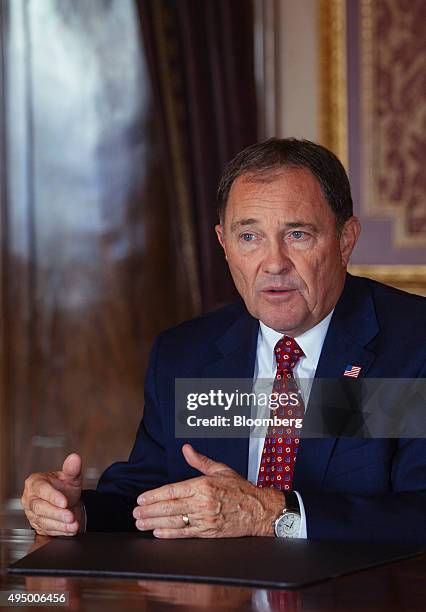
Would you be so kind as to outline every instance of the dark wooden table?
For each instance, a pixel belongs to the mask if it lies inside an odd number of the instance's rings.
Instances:
[[[138,610],[218,610],[225,609],[242,610],[298,612],[306,611],[349,612],[354,610],[366,612],[421,611],[425,610],[426,588],[426,555],[364,571],[294,591],[278,591],[202,584],[161,581],[142,581],[125,579],[46,577],[30,577],[6,574],[6,567],[26,554],[35,547],[45,545],[50,538],[34,537],[34,532],[26,529],[0,529],[1,559],[0,591],[68,591],[70,595],[70,607],[37,607],[38,610],[67,609],[95,612]]]

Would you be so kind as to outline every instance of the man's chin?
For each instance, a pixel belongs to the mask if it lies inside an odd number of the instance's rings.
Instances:
[[[271,320],[267,321],[260,319],[264,324],[271,329],[284,335],[288,335],[292,337],[298,335],[298,329],[292,327],[289,323],[282,321]]]
[[[278,332],[292,336],[300,334],[302,330],[302,323],[301,318],[283,316],[283,312],[279,313],[261,312],[258,317],[260,321],[270,328]]]
[[[301,304],[295,304],[293,299],[290,307],[290,300],[277,300],[271,303],[267,300],[262,299],[257,305],[256,312],[251,313],[268,327],[281,333],[293,336],[300,334],[304,324],[309,317],[309,313],[302,308],[300,308]]]

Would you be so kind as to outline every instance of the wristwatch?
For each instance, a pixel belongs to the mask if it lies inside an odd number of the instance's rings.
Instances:
[[[274,521],[274,532],[276,537],[285,538],[295,538],[299,536],[301,521],[301,517],[300,508],[297,495],[294,491],[289,491],[284,494],[285,502],[285,506],[280,516]]]

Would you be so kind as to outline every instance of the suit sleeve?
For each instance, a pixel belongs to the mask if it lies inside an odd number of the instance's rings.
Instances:
[[[302,495],[307,521],[307,534],[310,539],[362,540],[372,542],[389,542],[418,545],[426,545],[426,439],[401,439],[394,457],[390,477],[390,491],[373,496],[367,496],[324,490],[317,492],[304,491]]]
[[[135,522],[132,514],[138,495],[144,491],[158,487],[168,482],[168,473],[165,449],[162,442],[163,436],[163,429],[160,406],[157,391],[157,369],[159,339],[157,339],[151,352],[145,382],[145,402],[144,415],[138,429],[134,445],[128,461],[115,463],[106,469],[100,478],[96,490],[84,490],[82,495],[87,517],[86,531],[136,531]]]

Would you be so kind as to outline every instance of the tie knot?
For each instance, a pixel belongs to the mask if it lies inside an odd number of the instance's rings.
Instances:
[[[290,371],[294,369],[300,359],[304,354],[297,342],[292,338],[288,336],[283,336],[277,343],[274,350],[278,369]]]

